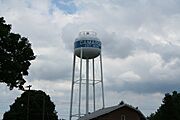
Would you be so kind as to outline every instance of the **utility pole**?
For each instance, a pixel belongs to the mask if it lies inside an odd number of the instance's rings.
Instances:
[[[43,95],[43,111],[42,116],[43,114],[42,119],[43,120],[44,120],[45,114],[45,95]]]
[[[29,120],[29,103],[30,99],[29,101],[30,97],[30,89],[32,86],[33,85],[29,85],[25,87],[28,88],[27,92],[28,90],[28,95],[27,108],[27,120]]]
[[[28,88],[29,92],[31,90],[29,89],[33,86],[32,85],[29,85],[25,87]]]

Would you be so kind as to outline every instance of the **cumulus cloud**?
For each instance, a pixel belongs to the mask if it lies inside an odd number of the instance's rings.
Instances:
[[[105,66],[110,69],[107,69],[105,72],[107,80],[107,89],[113,89],[116,91],[125,91],[130,90],[138,93],[142,91],[147,93],[160,92],[164,93],[179,89],[178,87],[180,84],[179,80],[178,80],[180,76],[178,74],[180,69],[179,68],[179,59],[172,59],[172,60],[168,62],[164,61],[160,55],[155,53],[146,53],[142,52],[144,53],[139,53],[133,56],[128,57],[124,60],[120,59],[113,60],[113,59],[106,61],[105,62]],[[113,74],[109,75],[107,74],[111,71]],[[113,65],[113,71],[111,68]]]
[[[3,118],[3,114],[10,109],[9,107],[10,103],[11,105],[17,97],[18,96],[23,92],[16,90],[10,91],[8,87],[5,85],[0,83],[0,92],[1,90],[0,97],[0,107],[1,105],[0,110],[0,118]]]
[[[36,60],[32,62],[30,69],[30,73],[26,80],[28,80],[26,84],[33,84],[34,89],[42,89],[48,92],[57,105],[57,111],[66,118],[68,117],[70,86],[72,67],[73,44],[75,39],[80,31],[89,30],[96,31],[98,36],[102,42],[103,65],[104,73],[104,82],[106,93],[106,101],[109,106],[116,104],[122,99],[136,106],[141,106],[143,110],[151,108],[146,114],[155,111],[160,103],[164,93],[175,90],[179,91],[178,87],[180,83],[178,79],[180,70],[180,55],[178,51],[180,51],[180,17],[179,0],[150,0],[152,1],[144,0],[126,0],[128,1],[120,0],[100,0],[96,1],[84,0],[71,0],[67,1],[49,0],[35,0],[31,1],[25,0],[20,1],[8,0],[0,0],[0,15],[5,17],[5,20],[12,25],[12,31],[19,33],[23,36],[28,37],[37,56]],[[0,92],[0,97],[5,98],[6,94]],[[113,101],[108,99],[110,97],[115,98]],[[13,101],[6,102],[7,106]],[[0,104],[4,101],[0,99]],[[64,110],[62,110],[61,105],[63,106]],[[138,101],[146,101],[141,103]],[[152,103],[155,107],[151,107]]]
[[[29,79],[34,80],[42,80],[40,79],[47,80],[54,80],[52,81],[61,80],[66,80],[71,78],[71,71],[72,63],[71,65],[72,59],[71,53],[61,50],[61,48],[49,47],[48,49],[44,48],[40,48],[38,49],[39,53],[37,56],[36,60],[32,63],[32,65],[30,69],[30,74]]]
[[[154,1],[125,1],[127,2],[122,1],[109,3],[106,1],[101,2],[83,1],[79,2],[77,1],[76,5],[83,6],[87,6],[82,8],[86,10],[78,13],[77,19],[74,20],[74,22],[64,27],[63,31],[63,39],[67,47],[73,49],[71,42],[73,41],[75,35],[81,30],[87,30],[91,29],[92,30],[97,31],[100,38],[102,40],[104,49],[103,48],[104,53],[110,57],[126,57],[131,54],[135,50],[140,49],[144,47],[145,52],[148,48],[153,52],[160,52],[165,56],[169,54],[171,47],[171,45],[167,45],[172,43],[172,48],[173,47],[179,47],[179,39],[177,25],[175,28],[174,24],[178,25],[177,21],[179,21],[178,8],[177,1],[160,2]],[[165,45],[169,49],[163,49]],[[174,4],[174,8],[169,6]],[[166,7],[169,10],[165,10]],[[77,31],[72,31],[75,29]],[[97,9],[101,9],[97,11]]]
[[[164,96],[163,94],[158,92],[156,93],[152,93],[148,94],[138,93],[131,91],[122,91],[116,92],[109,90],[105,92],[106,95],[104,96],[108,97],[105,99],[112,98],[114,99],[111,99],[111,103],[110,101],[106,101],[106,106],[112,106],[112,104],[115,105],[119,104],[122,100],[123,101],[128,104],[131,103],[134,107],[138,107],[138,109],[139,109],[144,113],[142,114],[148,115],[146,114],[154,112],[154,109],[158,108],[161,103],[160,98],[161,100]]]

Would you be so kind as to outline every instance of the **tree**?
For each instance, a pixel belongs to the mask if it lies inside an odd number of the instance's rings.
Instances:
[[[21,37],[21,35],[14,33],[11,32],[11,25],[5,23],[5,21],[3,17],[0,17],[0,82],[5,83],[8,85],[11,91],[14,87],[19,87],[17,88],[23,89],[23,84],[26,82],[23,76],[28,75],[28,70],[30,65],[31,65],[30,61],[35,59],[35,57],[32,48],[31,50],[31,45],[26,37]]]
[[[45,92],[38,90],[40,91],[34,90],[27,90],[20,96],[22,97],[17,98],[13,104],[11,105],[10,106],[10,110],[4,114],[3,120],[58,120],[57,113],[55,110],[55,106],[53,102],[51,101],[49,96],[45,94]]]
[[[180,120],[180,93],[177,93],[175,90],[172,94],[172,95],[168,93],[166,94],[165,95],[164,100],[163,98],[163,103],[156,112],[152,114],[148,117],[149,119],[150,120]]]

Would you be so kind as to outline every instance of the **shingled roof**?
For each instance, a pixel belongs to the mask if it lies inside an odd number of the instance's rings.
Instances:
[[[97,118],[98,117],[114,111],[121,108],[126,107],[130,108],[131,109],[132,109],[138,113],[141,119],[139,120],[146,120],[146,117],[142,114],[140,110],[137,109],[139,108],[135,108],[132,106],[127,104],[121,103],[115,106],[105,108],[97,110],[98,111],[93,112],[81,117],[82,118],[77,119],[80,120],[90,120],[94,118]]]

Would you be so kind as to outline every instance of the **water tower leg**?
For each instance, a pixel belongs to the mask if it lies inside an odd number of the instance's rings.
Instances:
[[[80,74],[79,87],[79,103],[78,114],[79,119],[81,115],[81,90],[82,76],[82,49],[81,47],[80,60]]]
[[[89,112],[89,59],[86,59],[86,114],[90,113]]]
[[[93,109],[95,112],[95,104],[96,106],[95,101],[95,73],[94,69],[95,71],[94,64],[94,59],[92,59],[92,63],[93,73]]]
[[[103,74],[102,61],[102,57],[100,53],[100,61],[101,73],[101,80],[102,92],[102,96],[103,108],[105,107],[104,97],[104,93],[103,80]]]
[[[71,88],[72,86],[71,91],[71,98],[70,109],[70,113],[69,120],[71,120],[72,116],[72,110],[73,98],[74,84],[74,79],[75,71],[75,67],[76,57],[74,53],[73,67],[72,80],[72,84]]]

